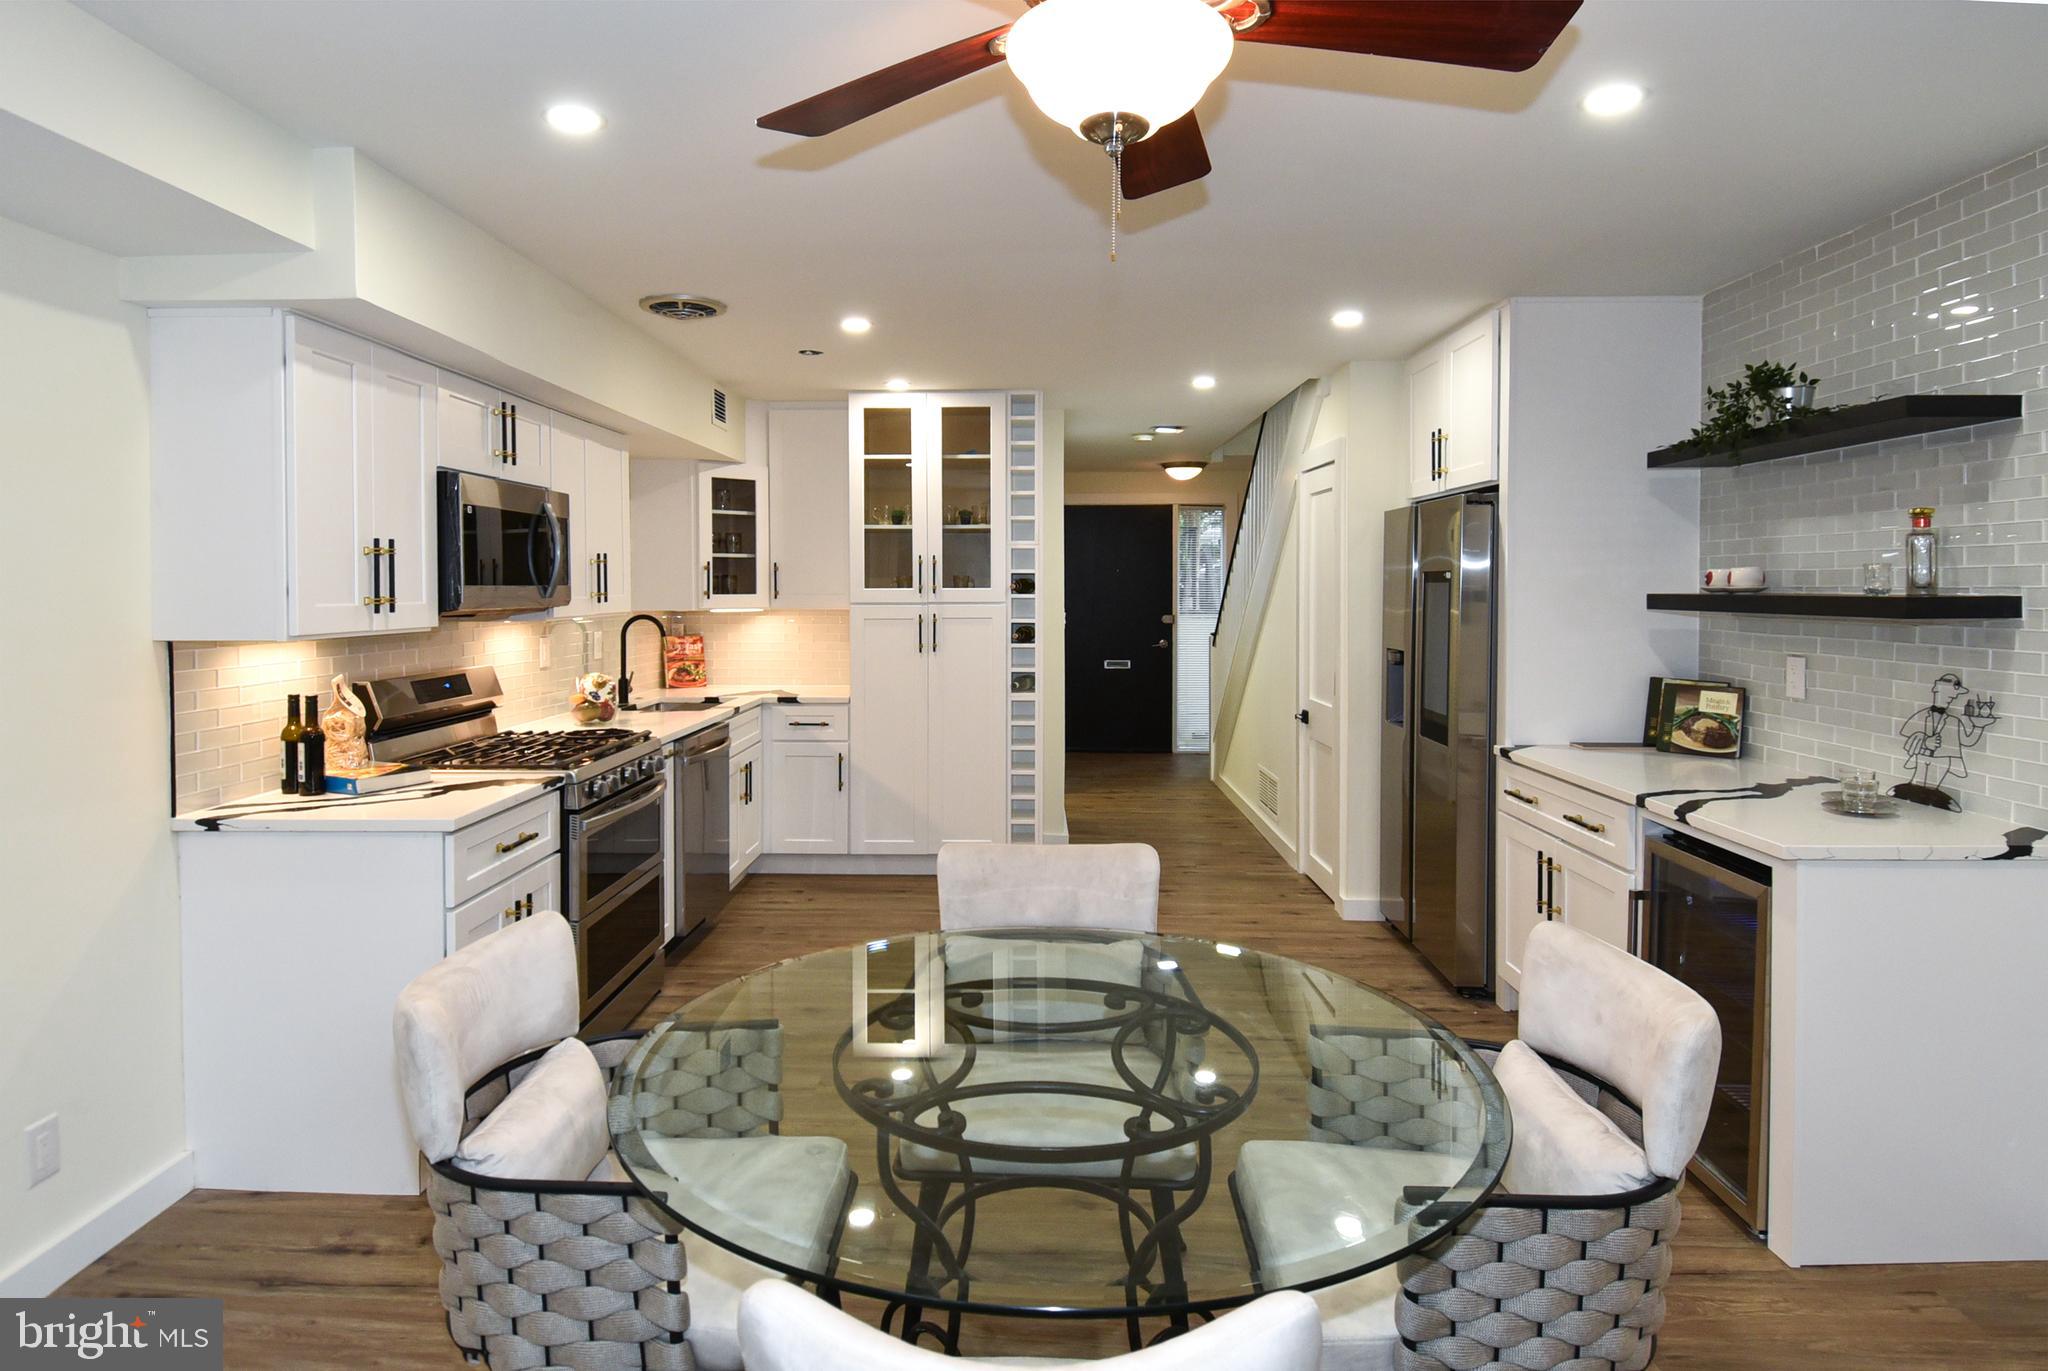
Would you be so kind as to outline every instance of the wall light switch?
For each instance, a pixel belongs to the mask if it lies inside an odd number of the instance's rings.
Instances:
[[[1788,699],[1794,701],[1803,701],[1806,697],[1806,680],[1807,658],[1801,655],[1787,655],[1785,659],[1785,691]]]
[[[60,1168],[58,1117],[53,1114],[30,1125],[26,1131],[29,1160],[29,1185],[32,1187],[54,1176]]]

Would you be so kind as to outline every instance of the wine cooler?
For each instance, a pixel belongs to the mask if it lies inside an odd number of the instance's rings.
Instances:
[[[1759,1237],[1765,1232],[1768,1129],[1769,932],[1772,872],[1767,866],[1676,832],[1646,838],[1647,868],[1645,958],[1700,994],[1715,1010],[1722,1029],[1722,1053],[1708,1120],[1691,1172],[1694,1178],[1728,1205]]]

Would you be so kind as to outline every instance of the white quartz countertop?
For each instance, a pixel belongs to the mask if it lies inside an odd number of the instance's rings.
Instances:
[[[403,788],[360,797],[333,795],[315,798],[271,792],[176,816],[170,823],[175,832],[427,832],[450,833],[559,788],[560,780],[482,776],[459,772],[432,772],[427,786]]]
[[[1892,817],[1866,818],[1832,814],[1821,806],[1822,795],[1840,788],[1836,777],[1818,772],[1794,772],[1758,761],[1693,758],[1649,750],[1576,748],[1568,746],[1501,747],[1500,754],[1519,765],[1640,808],[1653,819],[1783,860],[1949,860],[2030,858],[2048,853],[2048,832],[1977,813],[1945,811],[1905,802]]]
[[[701,690],[658,690],[633,693],[635,706],[670,701],[698,701],[716,698],[721,704],[707,710],[675,711],[628,709],[617,712],[612,720],[598,726],[644,729],[665,743],[730,720],[742,712],[764,704],[843,705],[850,703],[850,690],[844,685],[792,685],[788,686],[720,685]],[[567,712],[532,723],[529,728],[575,728],[584,726]]]

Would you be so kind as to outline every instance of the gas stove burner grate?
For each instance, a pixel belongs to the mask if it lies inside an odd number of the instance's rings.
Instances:
[[[431,769],[453,770],[560,769],[573,768],[634,747],[651,736],[643,731],[617,728],[566,731],[505,732],[470,739],[414,757],[410,760]]]

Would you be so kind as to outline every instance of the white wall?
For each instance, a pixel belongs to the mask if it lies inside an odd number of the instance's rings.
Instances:
[[[1239,707],[1238,722],[1215,769],[1219,784],[1291,864],[1296,858],[1299,827],[1299,726],[1293,716],[1298,706],[1298,541],[1291,476],[1279,496],[1290,508],[1270,594],[1252,643],[1250,665]],[[1277,778],[1277,804],[1270,810],[1258,803],[1261,768]]]
[[[32,516],[11,521],[4,562],[19,591],[8,609],[12,651],[0,658],[0,748],[9,778],[0,810],[8,857],[7,898],[0,903],[0,1267],[0,1294],[42,1294],[184,1189],[179,927],[175,862],[167,822],[170,739],[164,653],[150,640],[148,411],[143,311],[119,300],[114,259],[0,219],[0,407],[8,416],[10,500]],[[61,1116],[62,1171],[29,1190],[23,1128],[52,1112]],[[115,1205],[78,1243],[62,1242]],[[139,1186],[147,1198],[121,1207]]]
[[[1181,504],[1221,506],[1224,510],[1226,547],[1233,538],[1251,463],[1246,458],[1229,464],[1212,464],[1203,474],[1185,482],[1175,481],[1162,471],[1076,471],[1067,473],[1064,504]]]

